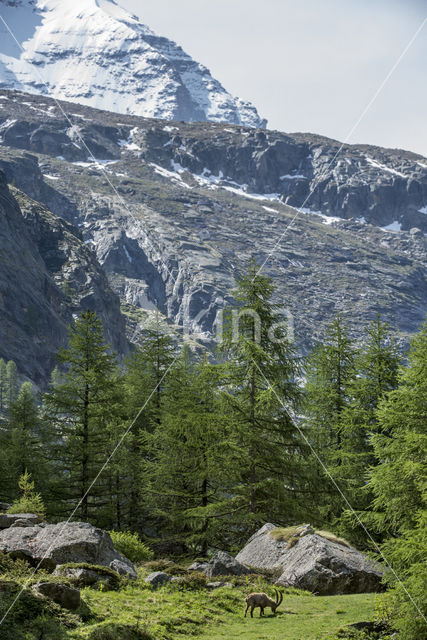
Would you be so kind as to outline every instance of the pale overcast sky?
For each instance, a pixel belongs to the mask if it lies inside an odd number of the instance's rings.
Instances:
[[[427,0],[118,0],[119,4],[136,14],[155,31],[178,42],[193,58],[207,66],[229,92],[254,103],[260,114],[268,119],[270,128],[288,132],[309,131],[344,140],[362,112],[427,15]],[[409,149],[427,156],[427,22],[349,141]]]

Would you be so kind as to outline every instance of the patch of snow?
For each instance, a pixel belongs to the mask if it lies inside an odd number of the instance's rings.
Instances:
[[[163,127],[163,130],[168,132],[177,131],[179,130],[179,128],[175,126],[168,126],[170,125]]]
[[[59,178],[60,177],[48,174],[43,174],[43,177],[46,178],[53,180],[58,180]]]
[[[121,245],[123,246],[123,249],[129,262],[132,263],[133,261],[133,260],[128,251],[125,245]]]
[[[279,213],[278,212],[277,210],[270,207],[264,206],[263,205],[263,209],[269,212],[275,213]]]
[[[334,222],[339,222],[343,220],[343,218],[333,216],[329,216],[324,214],[320,211],[314,210],[312,210],[308,208],[298,208],[296,207],[294,208],[303,213],[310,214],[318,216],[322,219],[322,223],[329,225],[333,223]]]
[[[423,206],[422,208],[418,210],[420,213],[427,214],[427,205]]]
[[[386,231],[400,231],[401,229],[401,223],[397,222],[399,221],[395,221],[390,224],[386,226],[380,228]]]
[[[102,159],[88,158],[88,161],[77,161],[70,163],[76,166],[86,167],[101,168],[113,164],[115,164],[119,161],[115,159]]]
[[[8,119],[3,122],[0,126],[0,130],[2,129],[6,129],[8,128],[17,122],[17,120],[8,118]]]
[[[183,181],[179,172],[170,171],[154,163],[149,163],[153,168],[156,173],[168,179],[182,187],[189,189],[191,189],[190,185],[189,185]],[[182,168],[181,166],[182,171],[184,171]]]
[[[424,168],[427,168],[427,164],[417,161],[417,164]]]
[[[305,175],[301,174],[287,174],[279,177],[281,181],[288,179],[292,180],[293,179],[308,179]]]
[[[400,177],[406,178],[409,177],[405,174],[401,172],[391,168],[372,159],[367,156],[366,157],[366,161],[372,166],[383,171],[396,175]]]

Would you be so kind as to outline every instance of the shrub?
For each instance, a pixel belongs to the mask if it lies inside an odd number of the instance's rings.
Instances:
[[[26,513],[32,513],[38,515],[42,520],[45,516],[45,509],[41,495],[35,491],[35,487],[34,483],[31,479],[31,475],[26,471],[20,477],[18,483],[20,489],[22,493],[21,497],[14,501],[11,507],[7,508],[7,513],[13,514]]]
[[[133,563],[140,563],[152,559],[154,555],[152,551],[147,544],[142,541],[136,533],[125,531],[108,531],[111,537],[115,548]]]

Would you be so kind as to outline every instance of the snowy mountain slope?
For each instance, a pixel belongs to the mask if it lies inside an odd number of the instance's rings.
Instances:
[[[0,14],[18,41],[19,47],[5,25],[0,21],[0,87],[47,95],[115,112],[173,120],[226,122],[252,127],[265,127],[266,121],[261,119],[252,105],[231,96],[203,65],[196,62],[172,41],[156,35],[135,16],[123,9],[113,0],[0,0]]]

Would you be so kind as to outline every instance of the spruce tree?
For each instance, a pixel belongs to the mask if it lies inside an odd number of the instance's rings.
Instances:
[[[240,531],[242,538],[266,521],[287,524],[300,521],[304,513],[307,485],[304,458],[306,452],[301,435],[291,416],[296,409],[300,396],[298,384],[299,367],[292,344],[288,341],[286,322],[278,307],[272,302],[274,289],[270,279],[259,274],[257,264],[251,264],[247,272],[238,282],[234,297],[237,304],[226,312],[222,350],[224,357],[223,396],[240,446],[239,461],[240,482],[235,486],[235,492],[240,501]]]
[[[114,461],[109,465],[108,470],[97,477],[119,437],[124,432],[125,424],[122,420],[121,393],[116,359],[104,341],[102,324],[94,312],[88,310],[70,327],[68,347],[59,351],[58,360],[62,375],[60,380],[55,376],[56,381],[44,397],[45,412],[56,443],[52,456],[55,462],[56,480],[51,487],[53,504],[51,508],[56,516],[68,515],[76,509],[76,517],[106,526],[116,525],[113,510],[117,492],[111,477]]]
[[[373,506],[374,512],[366,516],[366,523],[387,538],[382,547],[383,552],[395,571],[387,573],[387,580],[390,586],[394,587],[389,601],[392,623],[398,629],[401,640],[418,640],[426,635],[427,599],[427,575],[425,569],[425,560],[427,552],[427,495],[426,488],[427,466],[426,457],[427,443],[427,321],[412,341],[408,366],[402,368],[397,389],[391,392],[380,403],[377,414],[378,424],[377,432],[371,437],[377,464],[372,468],[369,485],[374,495]]]

